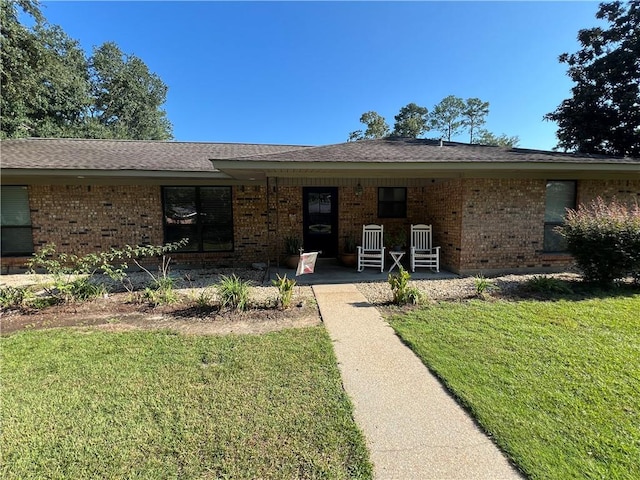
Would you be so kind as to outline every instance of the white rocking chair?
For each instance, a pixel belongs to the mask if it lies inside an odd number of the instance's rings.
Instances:
[[[410,255],[411,271],[414,272],[416,267],[422,267],[434,269],[439,273],[439,255],[440,247],[432,247],[432,225],[418,224],[416,225],[411,225],[411,240]]]
[[[362,245],[357,247],[357,256],[358,264],[357,271],[362,272],[365,267],[379,267],[382,273],[384,269],[384,252],[385,248],[383,242],[383,225],[363,225]]]

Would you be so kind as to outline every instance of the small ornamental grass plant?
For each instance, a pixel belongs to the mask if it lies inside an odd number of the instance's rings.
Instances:
[[[290,307],[293,295],[293,290],[297,282],[293,279],[287,279],[286,273],[282,278],[278,274],[276,279],[272,280],[272,284],[278,288],[279,295],[278,298],[278,302],[282,309],[286,309]]]
[[[543,275],[536,275],[525,282],[524,289],[532,292],[548,294],[572,294],[573,292],[572,288],[566,283],[556,278]]]
[[[221,307],[225,307],[243,311],[249,307],[249,289],[251,282],[243,280],[234,274],[229,276],[221,275],[219,283],[215,286],[220,300]]]
[[[486,299],[490,298],[491,294],[500,290],[500,288],[491,280],[486,278],[482,275],[477,275],[479,276],[474,277],[474,284],[476,296],[481,299]]]
[[[628,276],[633,276],[636,282],[640,282],[640,208],[637,204],[631,208],[614,200],[608,204],[600,196],[588,205],[580,205],[577,210],[568,210],[564,224],[557,231],[566,239],[568,251],[572,254],[586,281],[608,286]]]

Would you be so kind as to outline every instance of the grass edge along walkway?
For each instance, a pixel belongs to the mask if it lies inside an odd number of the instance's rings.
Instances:
[[[189,336],[166,332],[107,333],[95,330],[55,330],[27,332],[1,338],[2,384],[0,411],[3,428],[0,444],[3,456],[1,478],[221,478],[371,478],[372,469],[362,434],[353,421],[352,405],[343,390],[331,343],[322,326],[249,336]]]
[[[443,382],[521,469],[532,479],[601,478],[632,479],[640,477],[640,316],[640,296],[574,301],[539,302],[535,301],[442,303],[388,320],[401,338]]]

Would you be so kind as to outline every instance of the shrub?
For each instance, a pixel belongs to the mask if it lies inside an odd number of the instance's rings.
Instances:
[[[21,308],[30,296],[30,292],[24,287],[18,287],[9,286],[0,288],[0,307],[4,309],[14,309]]]
[[[566,239],[568,251],[572,254],[585,280],[607,286],[630,275],[638,281],[640,277],[640,209],[637,204],[631,208],[614,200],[608,205],[599,197],[588,205],[580,205],[577,210],[568,210],[564,225],[558,228],[558,232]]]
[[[107,252],[90,253],[81,257],[73,254],[57,253],[55,244],[47,244],[40,248],[27,263],[30,274],[40,269],[53,277],[53,286],[45,288],[47,295],[56,299],[52,304],[72,300],[86,300],[107,293],[106,285],[89,281],[97,273],[101,273],[116,281],[120,281],[127,291],[132,295],[133,287],[126,273],[128,266],[126,259],[131,259],[135,264],[149,275],[153,286],[145,291],[145,296],[151,299],[153,303],[169,303],[177,299],[173,289],[173,281],[169,276],[170,270],[169,266],[171,259],[166,254],[179,248],[187,243],[187,238],[178,242],[157,246],[148,245],[134,246],[126,245],[120,249],[112,249]],[[154,274],[139,263],[138,258],[160,256],[161,260],[158,274]]]
[[[389,274],[388,278],[388,282],[391,288],[393,295],[393,303],[400,305],[404,305],[409,303],[414,304],[421,304],[424,300],[424,296],[420,290],[415,287],[410,287],[408,283],[411,277],[408,271],[401,267],[398,274]]]
[[[222,307],[228,307],[232,309],[245,310],[249,304],[249,291],[250,281],[244,281],[234,274],[230,276],[221,275],[219,283],[215,286],[220,299]]]
[[[284,278],[277,275],[277,279],[272,280],[272,284],[277,287],[279,292],[279,296],[278,300],[283,309],[289,308],[292,299],[293,293],[293,289],[297,282],[293,279],[288,279],[285,273]]]

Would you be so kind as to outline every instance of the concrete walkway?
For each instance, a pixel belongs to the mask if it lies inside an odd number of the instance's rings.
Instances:
[[[376,309],[370,305],[353,284],[339,285],[314,285],[313,288],[323,320],[333,341],[345,389],[353,401],[355,419],[365,435],[374,465],[375,479],[522,479],[498,449],[454,400],[421,362],[398,338]]]

